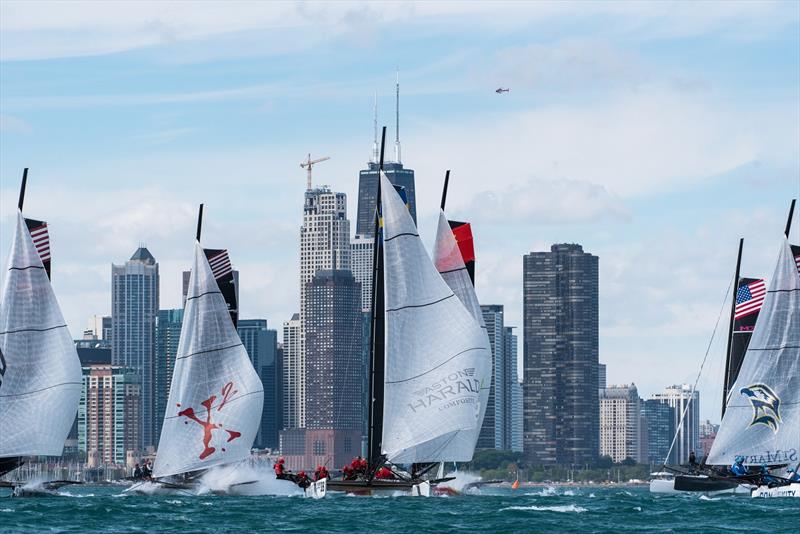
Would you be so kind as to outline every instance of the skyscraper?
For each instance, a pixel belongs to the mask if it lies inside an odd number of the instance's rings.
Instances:
[[[519,380],[518,365],[518,337],[512,332],[515,327],[505,326],[504,331],[504,353],[506,357],[506,374],[509,378],[509,384],[506,397],[506,434],[507,448],[515,452],[523,452],[523,398],[522,385]]]
[[[78,431],[78,449],[90,459],[95,458],[102,464],[110,464],[125,465],[128,451],[137,451],[140,446],[139,428],[140,430],[140,376],[136,371],[122,367],[105,364],[91,364],[83,366],[83,387],[78,409],[77,425]]]
[[[679,464],[688,462],[690,452],[700,453],[699,427],[700,423],[699,398],[699,390],[692,391],[692,386],[687,384],[669,386],[661,393],[654,394],[652,398],[673,408],[673,421],[675,430],[677,434],[671,460]]]
[[[621,462],[629,457],[637,462],[641,461],[640,455],[641,433],[641,403],[636,386],[632,385],[613,386],[599,390],[600,412],[600,455],[611,457],[614,462]]]
[[[348,270],[320,270],[307,285],[306,312],[306,382],[307,386],[306,429],[344,429],[361,431],[363,410],[362,399],[362,378],[361,343],[362,323],[360,286]]]
[[[305,191],[303,222],[300,232],[300,356],[297,362],[298,368],[292,371],[292,376],[299,382],[291,387],[297,392],[296,402],[291,403],[289,409],[298,411],[288,417],[289,421],[296,421],[298,427],[305,427],[305,405],[306,401],[305,366],[306,353],[305,349],[306,313],[307,309],[305,305],[307,286],[319,269],[341,269],[350,270],[350,229],[347,217],[347,203],[345,194],[334,192],[324,186]]]
[[[531,465],[582,465],[595,463],[599,453],[598,352],[598,258],[584,251],[579,244],[556,244],[547,252],[533,252],[523,257],[524,335],[524,451]]]
[[[374,239],[365,237],[357,234],[351,242],[351,267],[352,273],[356,281],[360,283],[361,287],[361,309],[367,311],[371,310],[374,243]]]
[[[653,464],[662,462],[675,463],[676,454],[674,449],[668,460],[667,456],[675,433],[675,410],[670,405],[655,399],[648,399],[642,403],[642,412],[646,428],[647,454],[643,460]]]
[[[255,443],[256,447],[274,449],[278,448],[278,433],[282,428],[282,398],[283,394],[281,361],[278,357],[277,348],[277,331],[268,329],[267,320],[263,319],[241,319],[238,323],[237,330],[244,346],[262,382],[264,390],[264,403],[259,431]]]
[[[124,265],[112,265],[112,365],[133,370],[140,375],[141,383],[139,430],[140,447],[144,448],[155,444],[154,391],[154,363],[156,318],[159,306],[159,271],[157,261],[145,247],[140,247]]]
[[[600,363],[598,365],[598,389],[602,389],[606,388],[607,384],[607,369],[606,364]]]
[[[507,369],[505,353],[504,309],[502,305],[482,305],[481,309],[492,351],[492,377],[485,415],[476,447],[482,449],[492,449],[503,450],[507,448],[505,443],[506,431],[506,403]]]
[[[303,400],[301,396],[300,385],[304,379],[301,375],[305,368],[301,366],[300,323],[300,313],[294,313],[290,320],[283,322],[283,379],[282,383],[283,391],[282,403],[283,409],[283,428],[300,428],[300,405]]]
[[[374,223],[379,163],[377,117],[377,102],[375,108],[374,133],[372,157],[366,169],[360,171],[359,176],[358,208],[355,234],[369,239],[374,238]],[[383,167],[384,172],[391,183],[397,186],[402,186],[405,190],[409,206],[409,210],[414,221],[417,222],[415,191],[414,171],[403,167],[401,155],[399,132],[399,74],[396,86],[396,113],[394,162],[390,162],[387,157]]]
[[[154,412],[155,424],[154,443],[157,447],[161,429],[167,408],[167,404],[181,331],[184,311],[181,307],[180,309],[166,309],[158,311],[156,325],[156,345],[154,371]]]

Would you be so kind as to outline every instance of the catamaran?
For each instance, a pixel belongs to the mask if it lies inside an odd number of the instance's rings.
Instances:
[[[232,282],[230,264],[225,250],[204,250],[200,244],[203,208],[201,204],[198,220],[197,235],[181,333],[167,405],[151,481],[139,482],[127,490],[150,493],[155,488],[166,490],[195,490],[199,488],[201,477],[212,467],[233,464],[248,459],[259,426],[263,404],[263,387],[234,326],[235,302],[226,302],[225,295],[235,295],[235,291],[226,291],[222,283]],[[256,480],[238,484],[251,484]]]
[[[795,471],[800,465],[798,456],[800,449],[800,272],[800,248],[788,243],[794,205],[793,201],[778,259],[768,288],[762,281],[744,280],[738,304],[747,304],[755,291],[764,299],[747,339],[737,341],[732,330],[729,340],[729,358],[726,364],[723,419],[706,463],[674,477],[674,489],[678,491],[739,491],[744,487],[752,497],[800,497],[800,482]],[[739,313],[732,312],[732,324],[746,315],[746,309],[739,308]],[[734,464],[740,472],[736,475],[727,469]],[[787,472],[779,474],[785,467]]]
[[[427,253],[404,202],[382,170],[383,152],[382,147],[377,196],[370,361],[369,429],[367,439],[367,469],[354,480],[328,480],[328,490],[370,495],[382,491],[407,492],[413,495],[430,495],[432,486],[452,478],[424,478],[439,462],[471,459],[480,425],[482,389],[491,381],[491,352],[487,336],[481,326],[439,273]],[[392,472],[392,477],[377,478],[376,473],[384,468]]]
[[[28,169],[24,170],[19,199],[16,225],[5,282],[0,300],[0,476],[6,475],[24,463],[24,458],[31,456],[60,456],[76,414],[81,393],[82,374],[79,358],[51,285],[51,257],[47,222],[26,218],[22,214]],[[48,481],[30,488],[24,481],[0,481],[0,487],[10,488],[15,496],[47,493],[74,481]]]

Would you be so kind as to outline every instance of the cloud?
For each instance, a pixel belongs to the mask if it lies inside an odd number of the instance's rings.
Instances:
[[[33,129],[31,125],[25,121],[19,118],[7,115],[0,115],[0,132],[17,133],[30,133]]]
[[[540,179],[532,179],[520,184],[515,184],[504,190],[493,189],[476,194],[467,210],[483,223],[498,224],[561,224],[594,222],[605,219],[629,220],[632,215],[621,200],[607,191],[604,187],[580,181],[563,179],[548,180]]]

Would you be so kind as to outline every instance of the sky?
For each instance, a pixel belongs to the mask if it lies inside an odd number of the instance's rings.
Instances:
[[[600,361],[608,365],[608,383],[635,383],[644,398],[674,383],[694,383],[707,348],[709,357],[699,383],[701,417],[719,421],[728,291],[735,265],[738,238],[745,238],[742,274],[770,278],[791,199],[800,196],[800,2],[286,2],[2,2],[0,6],[0,261],[7,264],[22,168],[30,167],[25,214],[49,222],[53,260],[53,285],[73,336],[78,338],[92,316],[110,314],[111,263],[123,263],[144,243],[161,264],[161,309],[181,306],[181,272],[191,264],[197,205],[205,202],[203,244],[228,249],[241,277],[241,317],[266,319],[277,330],[299,307],[299,234],[306,174],[298,165],[308,155],[332,158],[314,168],[314,182],[346,193],[354,230],[358,174],[372,154],[374,97],[377,93],[379,121],[393,142],[395,75],[401,77],[400,136],[404,165],[415,170],[420,231],[429,247],[433,243],[444,171],[451,168],[448,216],[473,222],[477,260],[477,290],[482,304],[505,304],[506,325],[522,325],[522,256],[557,243],[577,243],[600,258]],[[791,241],[800,242],[797,213]]]

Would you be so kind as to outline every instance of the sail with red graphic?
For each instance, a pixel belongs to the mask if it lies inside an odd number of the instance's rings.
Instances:
[[[433,260],[440,275],[481,327],[487,343],[489,343],[488,336],[474,285],[474,265],[475,255],[470,223],[450,221],[446,218],[444,211],[440,211]],[[477,425],[474,430],[462,432],[448,447],[456,451],[469,452],[468,457],[457,458],[453,461],[470,461],[477,441],[488,404],[491,383],[488,379],[485,383],[480,384],[479,409],[477,416]],[[492,366],[491,353],[486,355],[487,365]],[[445,456],[450,453],[445,449]]]
[[[37,455],[60,456],[67,436],[76,416],[81,390],[82,373],[76,350],[52,288],[49,277],[50,251],[46,223],[25,218],[19,210],[0,302],[0,458]],[[24,196],[24,186],[20,197],[20,207]]]
[[[248,457],[260,423],[263,400],[263,386],[234,327],[228,305],[204,250],[197,241],[192,267],[181,333],[169,396],[153,473],[156,478],[206,469],[215,466],[240,461]]]

